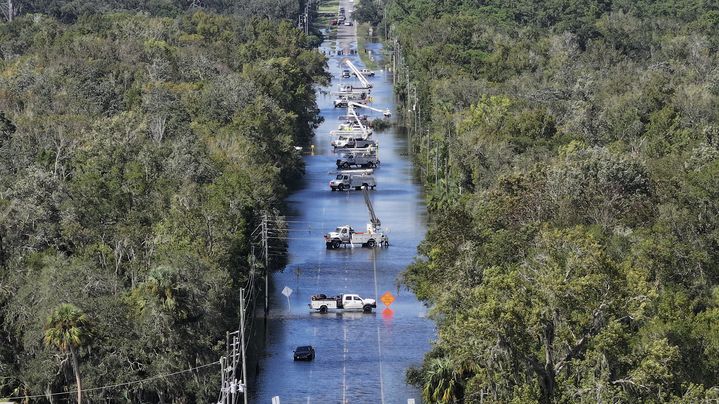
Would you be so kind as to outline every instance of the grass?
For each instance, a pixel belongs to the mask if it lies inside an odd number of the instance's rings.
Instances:
[[[318,6],[318,11],[320,14],[325,13],[330,13],[337,14],[339,10],[339,0],[326,0],[328,1],[324,1]]]
[[[370,59],[370,54],[364,52],[365,46],[370,38],[369,31],[370,25],[367,23],[357,24],[357,45],[358,53],[363,63],[368,69],[375,70],[380,67],[376,62]]]

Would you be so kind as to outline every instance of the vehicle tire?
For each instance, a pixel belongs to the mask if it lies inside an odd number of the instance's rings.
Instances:
[[[380,165],[380,161],[378,159],[375,164],[375,166],[379,166]]]
[[[339,240],[333,240],[332,243],[332,248],[334,249],[338,249],[340,247],[341,243]]]
[[[339,192],[340,191],[344,191],[345,187],[344,184],[339,184],[337,188]]]
[[[341,167],[345,169],[349,169],[350,168],[350,164],[347,162],[343,162],[345,163],[342,163]]]
[[[370,163],[367,163],[367,166],[370,168],[374,168],[375,166],[376,165],[372,162],[368,162]]]
[[[327,308],[328,307],[324,305],[320,307],[319,312],[322,314],[326,314],[328,310]]]
[[[377,187],[374,185],[369,188],[372,190],[373,190]]]
[[[369,305],[365,305],[363,308],[363,312],[366,313],[371,313],[372,309],[373,308]]]
[[[366,243],[366,244],[368,248],[373,248],[377,245],[376,244],[375,240],[371,239]]]

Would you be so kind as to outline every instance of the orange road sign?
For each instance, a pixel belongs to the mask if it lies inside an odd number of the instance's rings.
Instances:
[[[387,292],[380,297],[380,300],[388,307],[394,302],[395,298],[388,290]]]

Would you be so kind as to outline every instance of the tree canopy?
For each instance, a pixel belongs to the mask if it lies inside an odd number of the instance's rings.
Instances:
[[[431,306],[439,335],[423,366],[409,372],[409,379],[420,386],[428,402],[691,402],[718,398],[716,318],[719,272],[715,194],[718,164],[716,75],[718,60],[717,4],[690,0],[640,1],[464,1],[393,0],[385,3],[398,65],[396,88],[410,132],[415,160],[426,185],[431,224],[416,261],[405,273],[402,281]]]
[[[250,280],[250,236],[264,214],[278,215],[284,197],[303,173],[303,162],[297,146],[306,146],[319,120],[313,85],[326,82],[325,59],[314,47],[314,40],[274,13],[280,2],[231,2],[251,14],[265,7],[270,18],[248,17],[221,2],[198,9],[181,2],[58,2],[25,2],[22,14],[0,26],[0,198],[0,397],[72,391],[75,379],[55,346],[73,348],[84,388],[114,385],[216,362],[227,330],[237,328],[240,289]],[[216,399],[217,372],[204,371],[89,392],[84,399],[141,402],[207,402]],[[91,323],[92,339],[80,344],[66,338],[55,320],[45,331],[47,316],[70,303]]]

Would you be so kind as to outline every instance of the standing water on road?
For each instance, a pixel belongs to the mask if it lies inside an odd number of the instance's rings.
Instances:
[[[290,213],[287,217],[289,253],[286,269],[272,275],[271,304],[264,341],[258,349],[257,373],[249,386],[251,402],[270,403],[273,396],[279,396],[282,403],[406,403],[410,397],[420,403],[421,391],[405,383],[405,374],[408,367],[420,364],[434,334],[434,325],[426,316],[426,309],[410,291],[398,288],[398,276],[413,259],[426,230],[426,213],[420,185],[414,178],[412,166],[407,153],[407,139],[393,128],[372,135],[379,144],[378,156],[382,165],[374,171],[378,187],[369,193],[376,213],[389,236],[390,246],[386,248],[354,248],[326,249],[323,235],[338,226],[347,224],[363,232],[370,217],[361,192],[331,192],[328,183],[335,168],[336,155],[330,146],[330,131],[337,129],[340,116],[347,112],[344,108],[334,108],[332,91],[340,84],[359,84],[355,78],[340,79],[345,57],[362,68],[361,60],[355,56],[337,56],[337,49],[356,49],[355,27],[341,27],[337,41],[325,41],[320,49],[330,56],[329,68],[333,78],[332,87],[321,89],[318,102],[325,121],[316,131],[314,153],[305,157],[306,171],[303,187],[288,199]],[[359,312],[322,314],[309,312],[310,296],[317,294],[336,295],[342,293],[354,293],[377,300],[377,308],[371,315]],[[394,111],[392,72],[379,71],[372,80],[372,107]],[[313,345],[316,351],[316,359],[310,362],[293,362],[292,349],[302,345]],[[388,290],[396,298],[387,311],[379,298]],[[351,1],[341,1],[340,5],[351,13]],[[286,286],[293,290],[288,299],[281,293]],[[254,326],[261,327],[262,319],[258,319]]]

